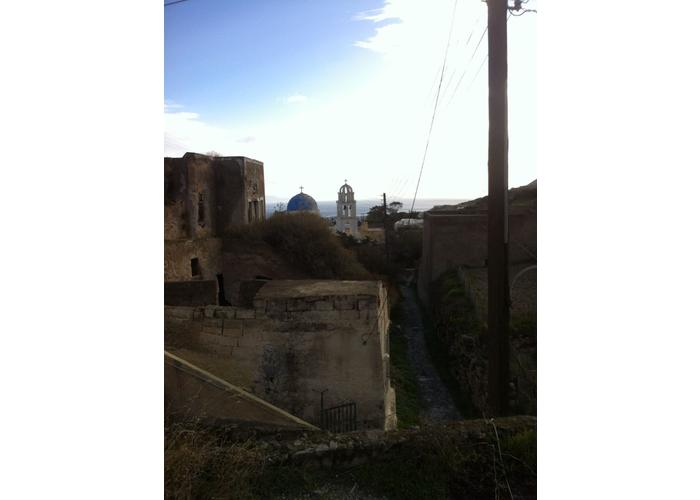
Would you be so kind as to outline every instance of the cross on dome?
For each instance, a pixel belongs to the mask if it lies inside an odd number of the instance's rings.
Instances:
[[[298,187],[300,188],[300,192],[303,192],[304,187],[302,186]]]

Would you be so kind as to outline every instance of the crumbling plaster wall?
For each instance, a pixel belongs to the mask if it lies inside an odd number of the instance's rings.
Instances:
[[[169,351],[307,421],[318,422],[320,417],[321,394],[324,390],[324,408],[347,402],[356,402],[359,428],[395,428],[395,397],[389,381],[388,336],[388,320],[386,292],[379,282],[346,282],[272,281],[261,288],[254,300],[254,307],[249,309],[232,307],[165,307],[165,344]],[[313,289],[320,282],[320,289]]]

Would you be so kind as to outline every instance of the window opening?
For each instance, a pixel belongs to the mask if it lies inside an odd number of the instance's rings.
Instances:
[[[191,269],[192,277],[197,277],[201,275],[201,272],[198,258],[192,258],[191,261]]]

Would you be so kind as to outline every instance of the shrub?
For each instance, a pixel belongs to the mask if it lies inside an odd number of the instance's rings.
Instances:
[[[235,240],[243,241],[262,240],[274,248],[276,252],[292,265],[304,271],[314,278],[327,279],[351,279],[364,280],[372,278],[368,272],[351,252],[343,247],[338,239],[331,231],[327,223],[316,215],[304,213],[289,214],[285,213],[276,213],[266,220],[247,226],[241,226],[229,231],[224,237],[224,245],[235,244]]]

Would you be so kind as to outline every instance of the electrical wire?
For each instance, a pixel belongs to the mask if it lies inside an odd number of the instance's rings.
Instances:
[[[444,56],[441,74],[436,96],[432,117],[429,129],[425,148],[418,179],[409,215],[410,218],[412,216],[416,198],[422,176],[423,171],[431,136],[438,105],[445,69],[454,23],[456,7],[457,7],[457,0],[455,0],[447,43]]]

